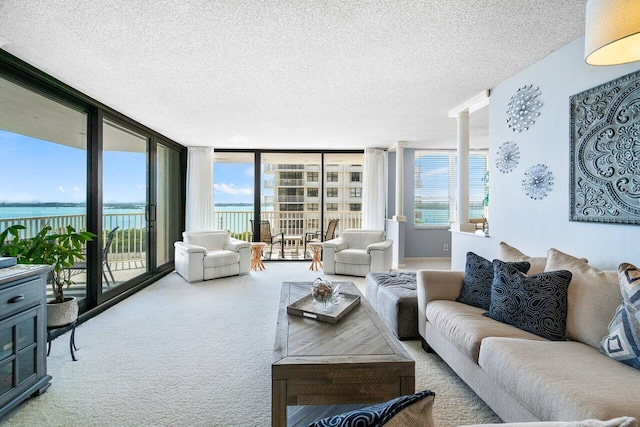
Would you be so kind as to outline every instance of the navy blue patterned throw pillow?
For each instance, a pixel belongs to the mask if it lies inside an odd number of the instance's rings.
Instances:
[[[494,270],[492,262],[472,252],[468,252],[467,255],[463,285],[460,295],[456,301],[484,309],[489,310],[491,299],[491,290],[494,274]],[[512,263],[507,263],[512,265],[520,271],[526,273],[530,267],[530,263],[526,262],[516,262]]]
[[[494,276],[491,293],[491,303],[488,315],[492,319],[515,326],[521,329],[551,340],[564,340],[566,332],[567,302],[567,292],[572,276],[569,271],[563,270],[542,273],[532,276],[526,276],[521,273],[513,266],[498,260],[493,260]]]
[[[393,418],[402,412],[410,410],[412,406],[420,402],[424,402],[428,397],[430,406],[426,409],[422,408],[420,412],[415,414],[419,422],[422,417],[425,423],[417,423],[413,425],[432,425],[432,415],[430,409],[435,393],[429,390],[425,390],[414,394],[398,397],[387,402],[362,408],[339,415],[322,419],[309,424],[308,427],[379,427],[383,426]]]

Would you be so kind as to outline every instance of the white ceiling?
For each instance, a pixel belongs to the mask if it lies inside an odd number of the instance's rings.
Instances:
[[[0,38],[9,40],[3,49],[109,106],[184,145],[212,145],[217,148],[346,148],[388,147],[398,140],[420,147],[454,147],[456,121],[447,117],[447,111],[515,74],[584,34],[585,0],[237,0],[52,0],[48,1],[6,0],[0,1]],[[487,146],[488,109],[471,116],[473,146]]]

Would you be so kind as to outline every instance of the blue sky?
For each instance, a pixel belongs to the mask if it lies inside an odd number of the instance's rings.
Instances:
[[[1,130],[0,132],[0,202],[70,202],[77,203],[86,201],[86,151]],[[104,152],[104,202],[143,203],[146,198],[146,158],[144,153]]]
[[[254,193],[254,163],[214,163],[214,203],[253,203]]]
[[[60,202],[81,203],[86,201],[86,151],[6,131],[0,129],[0,202]],[[146,153],[117,152],[107,151],[103,154],[104,203],[144,203],[146,196]],[[253,163],[242,164],[216,163],[214,169],[214,202],[219,203],[253,203]]]

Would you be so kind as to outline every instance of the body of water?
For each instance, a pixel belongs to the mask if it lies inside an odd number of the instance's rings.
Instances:
[[[52,218],[48,220],[34,220],[28,222],[33,226],[38,229],[46,224],[56,227],[71,225],[78,229],[85,228],[86,207],[81,206],[0,206],[0,231],[16,223],[26,225],[26,221],[12,221],[12,219],[39,218]],[[146,228],[145,209],[141,206],[134,208],[114,208],[106,207],[103,211],[103,228],[108,231],[116,227],[123,229],[141,229]],[[215,206],[216,212],[252,212],[254,207],[243,205],[228,205],[224,206]],[[243,231],[244,225],[237,223],[225,224],[229,230],[236,232]],[[64,219],[64,217],[76,217],[73,221]],[[33,233],[38,230],[31,229]]]

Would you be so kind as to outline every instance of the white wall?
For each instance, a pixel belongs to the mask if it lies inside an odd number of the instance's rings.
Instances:
[[[496,257],[499,242],[504,241],[532,256],[545,256],[548,248],[553,247],[570,254],[589,259],[590,264],[600,268],[615,268],[623,261],[640,264],[640,226],[570,222],[569,168],[570,162],[570,96],[634,71],[640,70],[640,63],[608,67],[590,67],[583,62],[584,39],[580,38],[492,89],[490,100],[490,238],[478,240],[454,233],[452,237],[452,269],[464,270],[464,257],[468,249],[490,258]],[[513,133],[506,124],[506,110],[509,99],[518,89],[529,84],[537,85],[542,93],[539,99],[543,104],[535,124],[528,131]],[[537,163],[545,164],[553,172],[554,182],[552,191],[543,200],[533,200],[524,194],[521,185],[525,170]],[[495,168],[495,152],[504,141],[515,141],[520,149],[519,166],[507,175]]]

